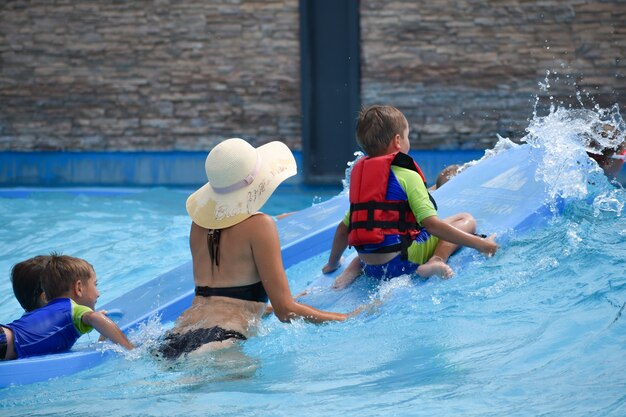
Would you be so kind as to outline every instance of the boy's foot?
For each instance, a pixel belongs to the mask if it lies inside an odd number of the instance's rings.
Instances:
[[[454,275],[453,270],[438,256],[433,256],[426,263],[419,266],[416,271],[419,276],[426,278],[435,275],[446,280]]]
[[[362,274],[362,266],[360,261],[358,257],[355,257],[345,269],[341,273],[336,279],[331,288],[335,290],[339,290],[343,289],[349,285],[358,277]]]
[[[331,287],[334,290],[342,290],[353,282],[354,278],[350,276],[346,276],[345,274],[342,274],[338,276],[334,282]]]

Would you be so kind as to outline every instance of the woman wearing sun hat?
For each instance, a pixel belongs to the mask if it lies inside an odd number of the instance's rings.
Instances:
[[[282,262],[280,244],[276,226],[273,219],[259,210],[282,181],[296,174],[296,161],[286,144],[276,141],[254,148],[244,140],[235,138],[223,141],[211,150],[205,164],[208,182],[188,198],[186,208],[192,220],[190,239],[196,295],[190,308],[181,315],[159,349],[163,357],[174,358],[192,351],[210,350],[229,346],[252,335],[264,311],[269,297],[275,314],[283,323],[298,317],[311,322],[344,321],[349,315],[322,311],[293,300]]]

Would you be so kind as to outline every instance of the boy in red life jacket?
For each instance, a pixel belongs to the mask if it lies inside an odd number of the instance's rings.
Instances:
[[[389,106],[372,106],[360,111],[356,129],[357,143],[368,156],[358,161],[353,168],[350,180],[350,209],[336,230],[328,262],[322,269],[323,273],[329,273],[337,269],[341,263],[344,250],[350,245],[357,249],[358,255],[336,280],[333,287],[339,289],[346,287],[361,274],[386,279],[405,274],[416,274],[422,277],[438,276],[446,279],[453,275],[453,271],[446,263],[450,255],[461,246],[469,246],[491,256],[498,250],[494,235],[484,239],[475,235],[476,220],[468,213],[460,213],[441,220],[437,215],[436,204],[428,192],[422,171],[408,154],[410,148],[408,123],[404,115],[396,108]]]

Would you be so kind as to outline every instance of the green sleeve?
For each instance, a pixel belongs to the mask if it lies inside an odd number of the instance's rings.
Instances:
[[[390,167],[400,184],[405,191],[408,197],[408,201],[412,211],[417,220],[420,224],[426,218],[437,215],[437,212],[432,203],[429,196],[428,191],[422,179],[417,172],[405,168],[394,166]]]
[[[84,334],[92,330],[93,328],[82,321],[83,315],[90,312],[94,312],[91,308],[78,304],[71,300],[72,310],[72,319],[74,324],[76,328],[80,334]]]
[[[349,226],[350,222],[350,211],[348,210],[345,215],[341,222],[343,222],[345,226]]]

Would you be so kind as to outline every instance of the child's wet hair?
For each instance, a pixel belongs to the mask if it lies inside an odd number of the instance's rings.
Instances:
[[[50,256],[40,255],[15,264],[11,271],[11,279],[14,295],[24,310],[29,312],[43,306],[44,302],[41,297],[43,290],[41,282],[42,271],[47,264]]]
[[[41,282],[47,298],[49,301],[62,296],[67,293],[77,280],[87,281],[94,272],[93,266],[83,259],[52,253],[49,258],[50,258],[42,272]]]
[[[396,134],[402,135],[405,129],[408,128],[408,123],[405,117],[400,110],[392,106],[373,105],[366,108],[362,109],[358,116],[356,130],[356,140],[358,144],[368,156],[379,156],[384,155],[391,141]]]

